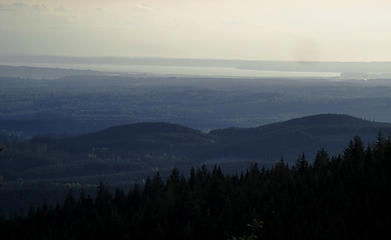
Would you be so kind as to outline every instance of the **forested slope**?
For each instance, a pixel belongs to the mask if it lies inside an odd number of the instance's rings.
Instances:
[[[47,136],[36,137],[27,141],[20,141],[16,139],[0,138],[5,150],[0,156],[0,175],[7,181],[15,181],[20,178],[27,180],[37,180],[41,179],[64,182],[95,183],[104,177],[114,184],[129,182],[130,179],[139,180],[149,175],[154,171],[159,170],[165,175],[174,166],[186,171],[192,166],[199,166],[203,164],[218,164],[228,172],[235,172],[245,169],[252,161],[269,167],[282,157],[290,164],[304,151],[310,158],[314,157],[318,149],[325,148],[333,155],[341,153],[349,140],[359,135],[365,144],[372,143],[379,132],[388,137],[391,132],[391,124],[368,121],[346,115],[330,114],[321,114],[253,128],[231,128],[215,130],[207,133],[180,125],[161,122],[151,122],[117,126],[100,131],[71,137],[58,138]]]
[[[152,178],[148,178],[144,185],[135,185],[131,190],[117,189],[114,193],[101,183],[98,188],[97,197],[93,198],[85,194],[76,197],[70,192],[62,205],[52,206],[43,205],[39,208],[30,210],[27,215],[22,215],[0,220],[0,235],[6,239],[92,239],[96,238],[117,239],[229,239],[233,236],[257,236],[262,239],[375,239],[387,235],[391,224],[391,187],[391,140],[379,136],[375,145],[366,148],[359,137],[354,138],[340,156],[330,158],[326,151],[322,150],[318,152],[313,162],[306,159],[304,155],[299,158],[293,166],[289,166],[282,160],[269,169],[260,168],[255,164],[244,173],[239,175],[225,175],[218,166],[210,171],[204,166],[190,171],[189,177],[185,177],[175,168],[166,180],[157,174]],[[254,223],[250,229],[245,226],[249,223]]]

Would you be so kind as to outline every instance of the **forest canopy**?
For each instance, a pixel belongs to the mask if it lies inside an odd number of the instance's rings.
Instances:
[[[159,173],[145,181],[144,185],[135,185],[130,190],[118,189],[113,191],[102,183],[98,186],[96,198],[84,193],[76,195],[70,191],[62,204],[51,206],[44,204],[38,208],[32,208],[27,214],[19,214],[0,220],[0,234],[7,239],[91,239],[95,238],[118,239],[372,239],[387,233],[391,223],[391,187],[391,138],[385,139],[380,134],[374,146],[365,147],[360,138],[356,136],[341,155],[331,157],[325,150],[320,150],[313,161],[308,161],[303,153],[293,165],[288,165],[282,159],[271,168],[260,167],[254,163],[246,172],[239,175],[225,175],[217,165],[210,170],[205,166],[198,168],[192,168],[187,178],[174,167],[168,179],[163,179]]]

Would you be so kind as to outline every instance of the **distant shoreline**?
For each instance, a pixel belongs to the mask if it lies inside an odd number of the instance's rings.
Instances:
[[[50,68],[61,69],[83,70],[98,71],[114,73],[124,73],[131,74],[135,73],[140,74],[150,74],[173,75],[187,75],[194,76],[217,77],[282,77],[291,78],[302,77],[331,78],[340,77],[341,73],[339,72],[318,72],[296,71],[259,70],[253,69],[244,69],[232,67],[211,67],[201,66],[203,67],[195,66],[172,66],[150,65],[119,64],[81,64],[77,63],[73,64],[57,63],[43,63],[21,62],[0,62],[0,65],[24,67]]]

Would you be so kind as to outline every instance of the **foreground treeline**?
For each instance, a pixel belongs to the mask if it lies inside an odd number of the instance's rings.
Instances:
[[[237,176],[224,175],[218,166],[209,171],[205,166],[197,169],[192,169],[188,178],[181,174],[175,168],[167,179],[163,180],[158,174],[145,182],[143,186],[136,186],[128,192],[117,189],[114,193],[101,184],[95,199],[82,194],[76,198],[70,192],[62,205],[52,207],[44,205],[25,214],[0,220],[0,236],[4,239],[165,239],[230,239],[234,236],[257,236],[262,239],[375,239],[385,233],[388,235],[391,227],[391,140],[379,137],[375,145],[366,148],[358,137],[352,140],[341,156],[331,157],[323,150],[319,151],[313,162],[309,164],[304,155],[299,158],[294,166],[289,166],[282,160],[270,169],[260,168],[254,164],[247,172]],[[254,222],[259,223],[256,234],[252,233],[247,224]]]

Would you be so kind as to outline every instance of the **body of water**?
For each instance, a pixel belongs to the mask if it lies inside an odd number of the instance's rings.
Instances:
[[[166,66],[144,65],[126,65],[104,64],[63,64],[53,63],[55,64],[47,63],[24,63],[0,62],[1,65],[20,66],[40,67],[57,68],[103,71],[113,73],[138,73],[172,75],[187,75],[198,76],[221,77],[292,77],[296,78],[303,77],[314,77],[329,78],[340,77],[340,72],[303,72],[281,71],[250,70],[224,67],[200,67],[178,66]]]

